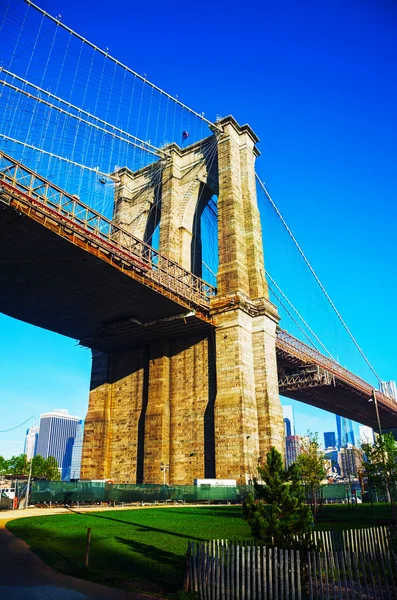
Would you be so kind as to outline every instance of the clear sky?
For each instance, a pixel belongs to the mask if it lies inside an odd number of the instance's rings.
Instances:
[[[394,1],[366,0],[251,2],[129,2],[122,0],[116,3],[67,0],[37,0],[52,15],[62,14],[62,21],[102,48],[108,47],[111,54],[170,93],[211,119],[232,113],[240,123],[248,122],[260,137],[258,169],[286,219],[344,317],[383,380],[397,379],[396,271],[397,169],[397,6]],[[91,358],[88,350],[77,347],[76,342],[0,316],[0,429],[9,428],[40,412],[63,407],[84,418],[86,412]],[[335,417],[294,402],[296,432],[335,430]],[[7,434],[0,433],[0,454],[7,456],[22,451],[25,426]]]

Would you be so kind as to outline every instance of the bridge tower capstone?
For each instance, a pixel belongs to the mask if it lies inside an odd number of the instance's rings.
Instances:
[[[283,452],[284,428],[278,389],[275,341],[278,316],[276,308],[269,300],[264,268],[261,224],[257,203],[254,163],[258,152],[255,146],[258,139],[249,126],[240,127],[231,116],[216,123],[222,132],[183,149],[174,144],[167,147],[168,157],[135,173],[124,167],[118,173],[120,182],[115,196],[114,221],[149,244],[155,229],[160,222],[159,251],[193,273],[201,275],[201,246],[199,218],[211,196],[218,195],[218,229],[219,267],[217,279],[217,295],[211,299],[212,329],[193,337],[184,337],[182,324],[178,336],[136,347],[131,339],[131,351],[116,355],[93,353],[90,400],[85,429],[83,452],[82,477],[127,482],[159,483],[164,481],[175,484],[191,484],[194,478],[213,477],[234,479],[244,484],[255,475],[257,464],[273,444]]]

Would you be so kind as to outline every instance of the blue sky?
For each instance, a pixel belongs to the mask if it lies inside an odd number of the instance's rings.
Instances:
[[[272,2],[203,2],[194,5],[185,2],[117,3],[64,0],[41,0],[41,6],[92,41],[140,73],[146,73],[149,79],[211,119],[232,113],[241,123],[248,122],[260,137],[258,169],[286,219],[349,326],[383,380],[397,379],[395,299],[396,295],[397,149],[397,6],[394,1]],[[84,418],[87,406],[91,353],[76,346],[76,342],[0,316],[0,430],[15,426],[32,415],[61,406]],[[335,430],[335,417],[295,402],[295,416],[297,432]],[[0,436],[0,453],[7,456],[22,451],[24,427]]]

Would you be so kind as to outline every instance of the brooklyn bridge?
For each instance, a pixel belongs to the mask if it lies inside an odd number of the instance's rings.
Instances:
[[[157,483],[161,477],[160,465],[167,465],[168,483],[191,483],[194,478],[215,477],[247,482],[270,447],[284,448],[284,429],[280,394],[341,415],[377,429],[380,420],[385,428],[397,427],[397,404],[337,361],[303,318],[294,336],[288,326],[299,321],[300,316],[266,268],[267,241],[258,204],[258,195],[268,199],[284,227],[285,223],[256,170],[259,138],[249,125],[241,125],[231,116],[209,120],[179,102],[37,7],[28,2],[29,20],[15,26],[10,16],[9,56],[0,72],[2,119],[0,134],[0,311],[10,316],[75,339],[92,351],[91,387],[84,436],[82,477],[86,479],[111,479],[117,482]],[[36,30],[39,18],[56,31],[50,49]],[[13,47],[24,33],[34,39],[33,50],[18,56]],[[66,67],[77,53],[90,55],[79,63],[83,73],[73,75]],[[78,85],[78,76],[86,79],[89,74],[85,92]],[[124,78],[123,88],[116,87],[120,70]],[[300,252],[300,247],[286,225],[286,231]],[[141,99],[138,110],[130,94]],[[101,80],[94,92],[94,75]],[[316,284],[318,279],[304,255]],[[123,94],[131,100],[126,109]],[[55,68],[62,56],[61,72]],[[150,104],[141,101],[149,93]]]

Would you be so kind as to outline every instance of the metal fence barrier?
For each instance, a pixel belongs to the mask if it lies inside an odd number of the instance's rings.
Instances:
[[[154,503],[158,502],[173,503],[227,502],[234,503],[242,503],[251,489],[249,486],[212,486],[208,485],[194,486],[172,486],[153,484],[114,484],[102,482],[89,482],[82,481],[74,483],[59,481],[54,482],[42,481],[34,481],[31,486],[30,504],[42,504],[57,503],[61,504],[82,503]]]

